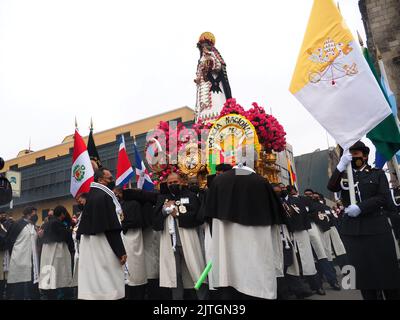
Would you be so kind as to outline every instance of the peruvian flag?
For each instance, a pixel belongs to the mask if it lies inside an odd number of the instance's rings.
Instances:
[[[75,132],[74,139],[73,162],[71,170],[71,180],[70,191],[74,198],[81,193],[89,192],[90,185],[94,180],[94,172],[87,149],[86,145],[76,128]]]
[[[133,176],[134,174],[128,155],[126,150],[125,141],[123,135],[121,135],[120,140],[118,157],[117,166],[116,181],[116,185],[120,187],[124,187],[129,181]]]

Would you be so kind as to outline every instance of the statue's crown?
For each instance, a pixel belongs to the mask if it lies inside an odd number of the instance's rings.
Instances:
[[[210,32],[205,32],[203,33],[202,33],[199,39],[199,43],[205,42],[209,42],[213,44],[214,46],[215,44],[215,36]]]

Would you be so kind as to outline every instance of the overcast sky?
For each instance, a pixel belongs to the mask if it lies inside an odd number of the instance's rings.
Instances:
[[[29,138],[33,150],[37,151],[57,144],[74,131],[74,117],[77,116],[81,135],[87,135],[91,116],[94,120],[95,132],[100,131],[180,107],[187,106],[194,108],[196,92],[194,80],[199,53],[196,45],[199,35],[205,31],[212,31],[216,38],[216,46],[225,60],[233,96],[248,110],[254,100],[276,116],[287,132],[287,141],[293,145],[295,155],[311,152],[318,148],[325,149],[328,145],[326,132],[290,93],[288,89],[311,9],[313,0],[260,0],[234,1],[148,0],[144,1],[58,0],[0,0],[0,116],[1,122],[0,155],[6,159],[14,158],[20,150],[28,148]],[[353,33],[357,30],[365,37],[357,0],[340,0],[341,11]],[[329,136],[329,143],[332,147],[336,142]]]

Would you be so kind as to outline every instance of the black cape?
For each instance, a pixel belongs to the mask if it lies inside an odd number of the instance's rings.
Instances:
[[[285,221],[289,231],[291,232],[300,231],[311,229],[311,225],[306,207],[306,203],[303,198],[294,196],[288,196],[287,198],[282,200],[288,207],[289,211],[286,211]]]
[[[280,200],[273,190],[269,182],[256,173],[250,173],[241,169],[233,169],[215,177],[207,194],[205,213],[205,217],[214,218],[225,220],[249,226],[265,226],[283,223],[284,212]]]
[[[65,242],[68,246],[71,253],[74,251],[74,245],[72,237],[72,232],[56,217],[50,217],[49,221],[43,225],[43,234],[42,243],[46,244],[61,242]]]
[[[17,221],[16,222],[11,224],[10,228],[8,230],[7,235],[5,239],[5,249],[8,249],[10,254],[11,254],[14,245],[18,237],[21,232],[29,222],[28,222],[22,218]]]
[[[145,223],[140,202],[139,202],[135,200],[132,200],[128,201],[120,201],[123,212],[124,217],[122,221],[122,228],[125,235],[129,229],[141,229],[145,227]]]
[[[185,198],[189,201],[183,205],[186,207],[187,213],[182,213],[176,218],[179,222],[179,227],[186,228],[194,228],[202,224],[202,222],[198,220],[198,212],[200,207],[200,203],[196,194],[195,194],[186,188],[183,188],[179,195],[173,196],[171,193],[167,194],[159,194],[154,210],[153,225],[153,229],[157,231],[162,231],[164,228],[164,221],[167,217],[162,214],[162,209],[164,204],[166,200],[170,200],[179,201],[183,198]]]
[[[80,235],[94,235],[107,232],[108,231],[121,231],[122,228],[117,216],[114,203],[111,197],[103,191],[97,188],[92,187],[89,192],[86,204],[82,213],[81,219],[77,233]]]
[[[140,203],[143,222],[142,228],[144,229],[148,228],[152,226],[153,208],[157,201],[157,198],[159,193],[155,191],[148,191],[140,189],[123,189],[123,201],[136,201]]]
[[[330,215],[330,207],[318,201],[312,201],[312,203],[309,214],[310,219],[320,228],[322,232],[324,232],[328,231],[331,227],[331,223],[330,218],[328,215]]]

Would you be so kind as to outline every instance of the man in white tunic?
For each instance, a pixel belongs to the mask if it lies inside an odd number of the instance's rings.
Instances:
[[[197,219],[198,212],[200,204],[197,196],[182,185],[182,177],[176,173],[172,173],[167,177],[168,194],[160,194],[155,209],[155,216],[153,222],[153,228],[157,231],[162,231],[160,242],[160,287],[172,288],[172,298],[175,300],[183,300],[184,296],[184,289],[193,289],[196,282],[199,278],[205,266],[205,264],[197,231],[197,227],[201,224]],[[197,293],[199,299],[206,299],[207,287],[203,286]]]
[[[221,299],[246,299],[250,298],[277,299],[277,277],[283,276],[283,257],[282,248],[278,225],[283,223],[283,209],[269,182],[256,173],[251,168],[240,165],[214,178],[207,195],[205,213],[205,217],[212,218],[211,226],[211,238],[212,287],[219,289]]]
[[[0,300],[6,299],[6,286],[10,255],[7,246],[7,234],[14,220],[9,219],[6,212],[0,210]]]
[[[8,247],[11,253],[7,283],[10,287],[11,293],[11,299],[22,300],[39,299],[38,281],[39,279],[39,265],[36,245],[37,241],[37,233],[34,225],[37,220],[37,209],[33,207],[26,207],[23,211],[23,217],[11,226],[7,236]]]
[[[72,255],[74,251],[74,246],[72,238],[72,234],[68,227],[63,222],[69,215],[65,207],[61,206],[57,206],[54,210],[54,215],[50,217],[45,225],[42,240],[43,243],[40,264],[39,289],[42,289],[48,300],[57,300],[59,290],[63,293],[64,299],[71,299],[71,292],[70,288],[72,284]]]
[[[93,300],[116,300],[125,298],[124,268],[123,267],[127,259],[126,253],[121,235],[122,229],[119,216],[122,212],[118,200],[112,191],[115,186],[114,180],[110,171],[104,167],[96,171],[95,176],[95,181],[91,185],[86,204],[82,214],[79,226],[77,233],[80,238],[79,256],[78,293],[78,299]]]

